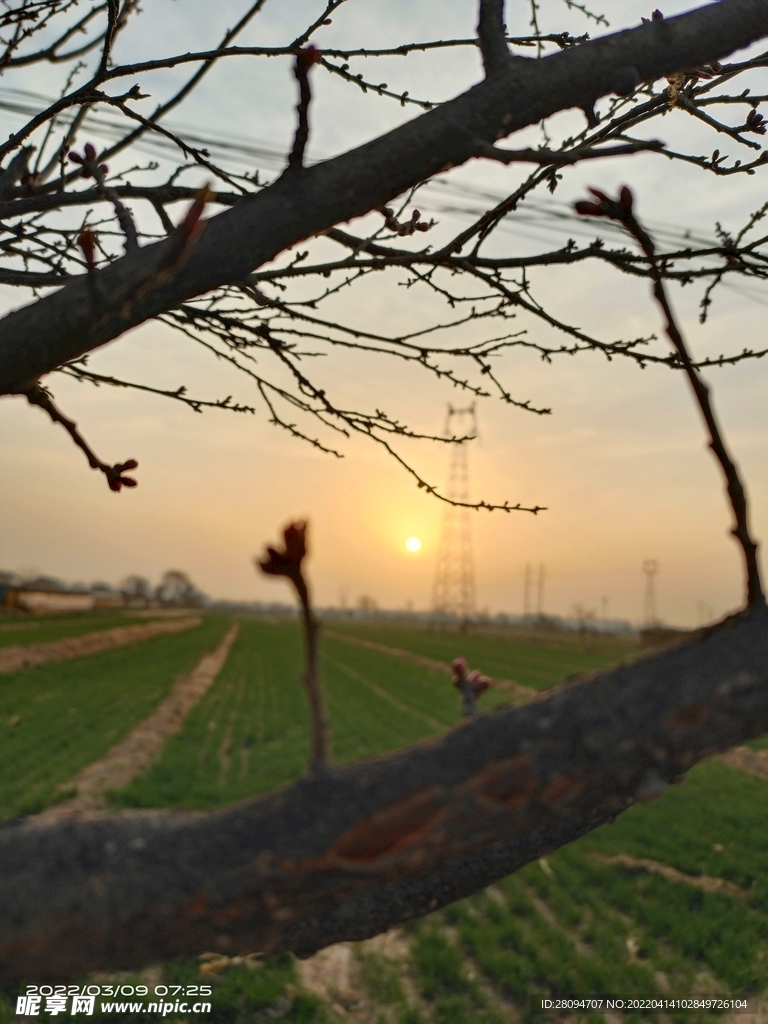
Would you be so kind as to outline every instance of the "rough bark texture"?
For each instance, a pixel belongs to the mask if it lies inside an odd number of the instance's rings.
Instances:
[[[304,956],[332,942],[361,939],[460,898],[616,817],[637,800],[654,798],[699,760],[768,730],[768,610],[764,605],[730,619],[689,644],[560,687],[525,707],[495,709],[435,740],[399,752],[312,776],[270,794],[212,814],[145,812],[49,825],[19,821],[0,827],[0,979],[65,979],[88,970],[129,968],[213,949],[224,953],[290,950]]]
[[[462,95],[371,142],[309,169],[290,169],[275,184],[211,219],[191,252],[180,252],[177,237],[133,251],[91,277],[80,277],[57,292],[0,320],[0,394],[9,393],[65,362],[95,348],[185,300],[231,282],[243,280],[250,272],[300,241],[326,231],[334,225],[378,209],[416,183],[478,155],[488,144],[564,109],[578,106],[588,110],[600,96],[626,89],[627,81],[642,82],[723,57],[768,34],[768,4],[763,0],[723,0],[684,15],[608,36],[539,60],[510,56],[503,62],[494,48],[487,79]]]

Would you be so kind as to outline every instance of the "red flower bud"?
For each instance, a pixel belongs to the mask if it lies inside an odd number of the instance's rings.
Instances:
[[[588,216],[596,216],[600,217],[605,215],[603,209],[595,203],[588,201],[577,201],[574,205],[575,210],[579,215]]]
[[[77,243],[80,247],[83,253],[88,269],[91,270],[95,269],[95,258],[96,236],[94,232],[86,226],[80,233],[77,238]]]
[[[452,663],[452,669],[459,680],[466,678],[469,671],[469,667],[467,662],[464,658],[458,657]],[[458,680],[455,684],[458,685]]]
[[[69,152],[68,157],[70,161],[80,165],[84,168],[81,173],[82,178],[96,177],[100,174],[103,175],[107,173],[108,169],[107,165],[103,164],[96,167],[95,163],[96,155],[96,149],[92,144],[86,143],[84,147],[84,153],[82,156],[74,151]]]
[[[123,471],[138,468],[138,463],[135,459],[131,459],[123,463],[119,463],[107,468],[106,472],[109,486],[111,490],[119,493],[123,486],[131,488],[137,486],[137,481],[129,477],[123,476]]]
[[[266,548],[266,557],[258,562],[258,566],[264,573],[272,575],[282,575],[294,578],[300,576],[302,562],[307,553],[306,538],[307,524],[305,520],[290,524],[284,531],[284,550],[279,550],[270,546]]]
[[[491,682],[490,678],[484,675],[478,670],[473,670],[470,674],[467,680],[474,692],[476,699],[491,686]]]
[[[321,51],[313,45],[300,49],[296,57],[296,70],[306,73],[310,67],[319,62],[321,58]]]

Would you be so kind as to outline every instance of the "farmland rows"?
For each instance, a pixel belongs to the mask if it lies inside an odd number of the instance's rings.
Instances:
[[[768,979],[768,782],[712,761],[694,768],[684,786],[672,787],[654,804],[636,806],[613,823],[480,893],[384,939],[350,947],[348,977],[338,986],[324,959],[315,973],[327,982],[321,998],[304,992],[295,966],[289,957],[238,962],[211,956],[202,964],[186,960],[161,969],[165,983],[195,983],[215,977],[212,1018],[216,1023],[279,1019],[287,1024],[327,1024],[344,1017],[354,1024],[490,1024],[529,1019],[528,997],[534,991],[557,994],[754,992],[765,990]],[[117,805],[214,807],[290,781],[303,771],[309,749],[306,701],[301,685],[302,649],[296,624],[246,619],[222,673],[147,773],[113,796]],[[323,669],[336,761],[345,761],[423,739],[458,722],[460,702],[445,673],[325,636],[323,643]],[[494,673],[540,688],[618,657],[617,648],[578,649],[579,638],[547,648],[498,636],[486,638],[355,627],[355,634],[446,662],[460,653]],[[97,723],[115,728],[115,696],[129,685],[148,711],[162,697],[171,662],[195,661],[185,644],[209,630],[206,648],[214,647],[227,625],[210,621],[185,636],[150,641],[132,649],[130,668],[122,651],[81,660],[80,666],[102,665],[80,692],[98,695],[94,682],[101,678],[111,697],[94,708],[90,727],[72,739],[79,756],[95,746]],[[146,656],[151,644],[164,653],[164,670],[141,684],[158,658]],[[0,1023],[11,1019],[9,1002],[0,1000]],[[505,694],[489,692],[487,707],[505,701]],[[4,714],[5,681],[0,687],[0,724]],[[55,667],[26,670],[28,680]],[[103,1021],[134,1020],[111,1012]],[[27,768],[27,787],[37,781]],[[694,1024],[696,1014],[678,1018]]]
[[[387,946],[374,939],[355,948],[359,968],[351,985],[362,1002],[361,1020],[408,1024],[429,1020],[439,1024],[499,1024],[503,1020],[545,1021],[528,1010],[531,992],[559,995],[740,993],[764,991],[768,980],[768,824],[764,811],[767,784],[712,761],[693,770],[686,786],[672,789],[654,805],[639,805],[610,825],[475,895],[406,928]],[[349,1004],[351,993],[335,994],[332,982],[327,989],[328,1002]],[[705,1018],[694,1013],[650,1018],[693,1022]],[[708,885],[698,884],[704,872]]]
[[[539,690],[555,685],[574,674],[581,674],[606,667],[640,651],[635,637],[596,635],[582,637],[576,633],[531,634],[527,637],[516,631],[488,628],[462,633],[454,629],[444,630],[373,623],[346,622],[342,620],[329,626],[335,634],[344,634],[412,652],[436,660],[449,663],[458,656],[466,657],[472,668],[478,667],[489,676],[512,680],[524,686]]]
[[[70,795],[62,787],[82,768],[99,758],[136,723],[147,716],[170,690],[177,675],[192,669],[204,651],[214,647],[226,629],[226,620],[212,617],[196,628],[176,635],[163,636],[71,661],[28,668],[0,676],[0,818],[36,812],[52,802]]]
[[[298,628],[293,622],[271,623],[247,619],[217,682],[190,715],[182,732],[170,740],[157,763],[116,798],[123,806],[177,806],[207,808],[246,797],[293,780],[303,771],[309,752],[308,714],[301,679],[303,652]],[[322,667],[332,734],[332,755],[337,762],[350,761],[422,740],[456,724],[460,718],[460,698],[444,673],[325,637],[322,646]],[[504,694],[489,692],[486,707],[508,700]]]
[[[339,1017],[363,1024],[494,1024],[512,1020],[534,1021],[528,1010],[530,992],[558,994],[734,993],[765,990],[766,974],[768,822],[763,812],[766,784],[713,762],[694,769],[686,786],[672,790],[656,804],[638,806],[609,826],[478,894],[403,930],[392,943],[375,940],[351,948],[352,968],[342,988],[332,971],[316,971],[327,979],[322,1001],[296,991],[297,973],[288,958],[247,960],[244,965],[220,956],[168,965],[161,976],[164,983],[197,983],[215,978],[212,1019],[218,1024],[253,1021],[258,1011],[267,1009],[289,1024],[328,1024]],[[731,890],[711,892],[617,864],[606,864],[604,859],[626,850],[664,859],[683,874],[716,873],[730,881]],[[644,1018],[693,1023],[706,1018],[695,1015]],[[321,969],[333,958],[321,953]],[[132,1020],[112,1014],[100,1020]]]
[[[89,632],[46,643],[37,643],[21,646],[8,646],[0,649],[0,672],[7,673],[31,666],[67,660],[115,648],[156,636],[180,632],[199,625],[201,620],[199,615],[190,617],[167,619],[146,623],[126,625]]]
[[[14,646],[53,642],[96,631],[134,624],[139,621],[152,621],[152,619],[141,619],[123,611],[109,611],[105,612],[14,618],[7,622],[0,618],[0,648]]]
[[[526,1018],[529,992],[592,993],[599,990],[627,993],[763,990],[767,981],[764,958],[768,952],[768,818],[764,813],[766,782],[709,762],[655,804],[638,806],[607,827],[489,889],[406,930],[394,961],[366,944],[354,948],[354,991],[340,994],[330,987],[326,999],[334,1012],[381,1024],[470,1024],[495,1024],[512,1016]],[[287,781],[301,772],[308,750],[305,700],[300,686],[301,646],[295,625],[246,622],[223,674],[151,771],[119,796],[124,804],[211,807]],[[336,760],[344,761],[425,737],[458,721],[458,699],[445,674],[326,636],[323,641],[323,668]],[[514,645],[501,643],[490,653],[512,678],[554,682],[576,669],[586,670],[608,657],[605,651],[536,650],[521,644],[527,661],[520,672]],[[376,638],[444,660],[456,652],[456,636],[416,637],[380,631]],[[250,985],[256,975],[266,980],[273,965],[241,966],[221,958],[223,983]],[[689,882],[702,876],[727,882],[709,891]],[[303,1003],[302,1013],[322,1013]]]
[[[100,759],[88,765],[70,781],[76,794],[73,798],[48,808],[37,817],[38,822],[57,821],[104,809],[107,802],[106,794],[114,788],[126,786],[153,763],[169,738],[181,729],[189,712],[212,684],[226,661],[233,642],[239,630],[239,624],[233,624],[214,651],[205,654],[192,671],[178,676],[170,694],[156,706],[152,712],[135,726]]]

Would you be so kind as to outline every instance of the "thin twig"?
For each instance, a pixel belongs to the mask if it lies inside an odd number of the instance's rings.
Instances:
[[[539,149],[507,150],[482,140],[476,142],[476,156],[507,164],[520,162],[527,163],[534,163],[542,165],[567,166],[586,160],[620,156],[649,151],[658,152],[664,150],[664,143],[659,140],[640,141],[605,148],[582,147],[561,151],[554,151],[545,148]]]
[[[102,462],[95,454],[78,430],[75,422],[67,418],[55,405],[50,394],[40,384],[34,384],[18,392],[26,397],[29,403],[39,407],[48,413],[53,422],[61,424],[67,431],[75,443],[85,454],[91,468],[101,471],[105,476],[112,491],[119,492],[123,486],[136,487],[136,480],[123,475],[125,471],[137,468],[138,462],[134,459],[112,465]]]
[[[632,193],[625,186],[618,200],[612,200],[599,190],[591,190],[598,202],[581,202],[576,204],[577,211],[583,215],[607,217],[619,221],[636,241],[648,259],[653,281],[653,295],[665,317],[665,329],[689,381],[709,434],[709,446],[721,466],[726,482],[726,488],[736,524],[731,531],[741,547],[745,563],[747,603],[750,607],[763,604],[765,600],[757,557],[757,545],[749,532],[748,499],[738,469],[729,452],[716,417],[709,389],[693,364],[681,330],[677,323],[664,285],[663,274],[658,264],[654,242],[634,214]]]
[[[284,531],[284,549],[280,551],[268,545],[265,558],[256,562],[257,567],[266,574],[287,577],[295,587],[301,605],[306,661],[304,680],[310,707],[312,726],[312,749],[309,772],[316,773],[327,770],[329,754],[329,730],[324,705],[318,661],[318,638],[320,626],[313,613],[307,584],[302,571],[302,562],[307,553],[306,542],[307,522],[301,521],[290,524]]]
[[[315,47],[310,46],[298,52],[294,66],[294,74],[299,84],[299,102],[297,106],[298,123],[291,152],[288,161],[288,167],[295,172],[303,168],[304,154],[309,134],[308,111],[312,96],[308,77],[309,69],[319,60],[319,53]]]

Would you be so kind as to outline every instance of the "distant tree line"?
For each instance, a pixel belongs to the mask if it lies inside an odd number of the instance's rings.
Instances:
[[[188,575],[180,570],[168,570],[163,575],[159,584],[153,588],[149,580],[139,575],[129,575],[121,582],[120,591],[129,604],[158,604],[164,607],[200,607],[208,602],[208,597],[196,587]]]
[[[137,607],[150,606],[175,607],[201,607],[209,603],[209,597],[196,587],[187,573],[176,569],[165,571],[157,586],[153,586],[148,579],[140,575],[134,574],[126,576],[117,588],[101,580],[90,584],[69,583],[51,575],[30,574],[26,575],[9,571],[0,571],[0,589],[22,589],[27,591],[91,593],[98,596],[107,596],[116,599],[122,597],[124,603]]]

